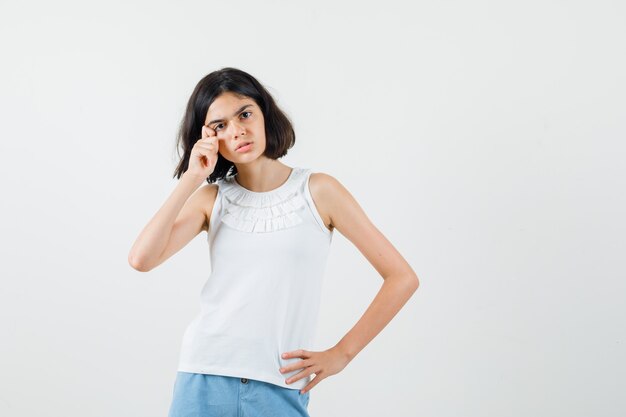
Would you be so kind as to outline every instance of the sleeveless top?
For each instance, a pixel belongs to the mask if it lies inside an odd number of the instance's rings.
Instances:
[[[310,375],[288,385],[284,381],[303,369],[280,374],[281,367],[303,360],[299,358],[282,359],[282,353],[299,349],[312,350],[314,342],[324,273],[333,233],[325,225],[311,196],[308,185],[311,169],[294,167],[285,183],[268,192],[254,192],[242,187],[232,176],[217,180],[218,192],[209,221],[208,237],[211,272],[200,293],[200,312],[188,326],[184,333],[178,367],[178,371],[229,376],[254,379],[293,389],[302,389],[311,381]]]

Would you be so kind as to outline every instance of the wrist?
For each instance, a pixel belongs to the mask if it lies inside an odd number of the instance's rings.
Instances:
[[[202,184],[203,182],[207,180],[208,179],[198,175],[190,174],[187,170],[182,176],[181,180],[185,180],[187,182],[195,184],[198,186]]]
[[[351,361],[354,357],[355,355],[351,349],[343,343],[341,343],[341,342],[334,346],[334,349],[342,355],[347,363]]]

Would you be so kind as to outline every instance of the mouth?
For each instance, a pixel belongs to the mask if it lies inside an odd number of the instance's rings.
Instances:
[[[244,142],[240,144],[239,144],[236,149],[237,150],[243,147],[244,146],[245,146],[253,142]]]

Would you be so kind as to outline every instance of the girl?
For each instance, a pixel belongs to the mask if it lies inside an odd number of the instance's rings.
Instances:
[[[169,416],[308,416],[309,391],[326,378],[339,372],[385,327],[419,287],[418,277],[402,256],[373,224],[346,188],[330,174],[312,172],[310,168],[290,167],[279,161],[295,143],[295,133],[287,116],[279,109],[271,95],[253,76],[236,68],[226,67],[209,74],[198,83],[189,99],[178,137],[178,144],[185,151],[174,174],[179,181],[169,198],[140,233],[129,254],[129,264],[138,271],[150,271],[177,252],[202,231],[206,231],[210,254],[211,273],[200,293],[201,311],[185,330]],[[322,279],[335,228],[350,240],[385,280],[379,292],[358,322],[337,344],[324,351],[311,351],[319,307]]]

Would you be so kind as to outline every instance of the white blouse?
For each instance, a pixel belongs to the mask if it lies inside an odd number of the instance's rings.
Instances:
[[[277,188],[266,192],[254,192],[242,187],[232,176],[216,181],[219,189],[209,222],[208,239],[210,254],[211,272],[200,293],[201,310],[186,329],[182,343],[178,371],[223,375],[260,380],[288,388],[301,389],[309,383],[310,377],[286,385],[286,379],[300,372],[299,370],[281,374],[278,369],[293,362],[300,362],[300,358],[282,359],[282,353],[298,349],[312,350],[315,336],[323,278],[333,234],[325,225],[312,199],[308,185],[311,169],[294,167],[287,181]]]

